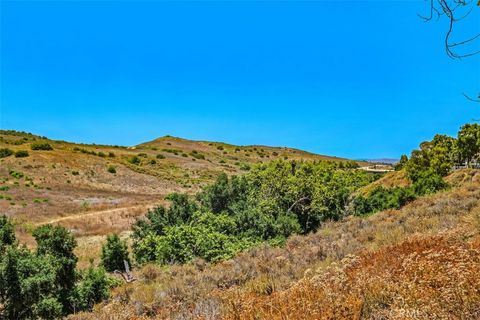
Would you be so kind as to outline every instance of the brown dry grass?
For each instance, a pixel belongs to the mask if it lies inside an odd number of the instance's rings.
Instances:
[[[348,256],[325,270],[321,269],[313,275],[301,281],[290,289],[267,296],[263,295],[233,293],[226,299],[227,311],[223,318],[235,320],[248,319],[425,319],[479,319],[480,313],[480,241],[466,243],[438,236],[436,237],[416,237],[397,245],[386,247],[372,253],[365,253],[359,256]]]
[[[98,306],[95,312],[73,316],[73,319],[135,319],[151,317],[161,319],[321,319],[320,311],[347,313],[327,313],[329,319],[369,318],[374,319],[399,319],[403,317],[415,319],[434,318],[456,319],[451,310],[458,309],[459,318],[470,319],[479,307],[478,279],[474,277],[478,269],[478,257],[480,225],[480,184],[470,181],[462,186],[431,196],[418,199],[400,210],[390,210],[365,218],[351,217],[339,222],[326,223],[316,234],[291,237],[284,248],[261,247],[242,254],[229,261],[212,265],[199,261],[189,265],[164,267],[149,265],[135,272],[140,281],[117,288],[110,302]],[[429,305],[418,313],[419,301]],[[324,283],[328,291],[319,285]],[[408,261],[407,265],[402,265],[402,261]]]

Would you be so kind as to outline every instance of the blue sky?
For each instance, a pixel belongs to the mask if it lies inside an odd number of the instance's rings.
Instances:
[[[455,62],[446,56],[443,45],[447,21],[425,23],[416,15],[428,9],[425,1],[310,1],[306,2],[202,1],[185,2],[69,1],[1,1],[0,128],[22,130],[60,139],[80,142],[134,145],[167,134],[193,139],[223,141],[238,144],[259,144],[295,147],[323,154],[357,158],[399,157],[436,133],[456,134],[459,125],[480,117],[480,106],[463,98],[462,92],[474,94],[480,90],[480,56]],[[467,22],[457,28],[457,36],[480,30],[480,9],[476,8]]]

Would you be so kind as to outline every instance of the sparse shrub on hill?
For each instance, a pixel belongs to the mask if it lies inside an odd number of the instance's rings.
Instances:
[[[206,157],[202,154],[197,152],[198,151],[193,150],[190,154],[193,158],[201,160],[204,160],[205,158]]]
[[[53,150],[53,148],[49,143],[45,143],[37,142],[31,144],[31,150]]]
[[[141,163],[141,159],[137,156],[133,156],[131,157],[127,160],[127,161],[132,164],[136,165],[140,165]]]
[[[110,173],[114,174],[116,173],[116,169],[115,166],[111,165],[109,167],[108,165],[107,171]]]
[[[157,154],[156,157],[158,159],[165,159],[165,156],[162,154]]]
[[[6,148],[1,148],[0,151],[0,158],[4,158],[12,155],[13,154],[14,154],[13,150]]]
[[[117,234],[107,235],[107,242],[102,247],[101,258],[102,264],[105,269],[110,272],[117,270],[121,271],[125,271],[124,260],[131,266],[131,262],[129,257],[128,248],[126,241],[122,241]]]
[[[16,152],[15,153],[15,157],[18,158],[28,157],[29,155],[28,151],[24,150],[20,150]]]
[[[24,177],[24,174],[21,172],[13,170],[10,170],[9,173],[9,175],[17,179],[20,179]]]

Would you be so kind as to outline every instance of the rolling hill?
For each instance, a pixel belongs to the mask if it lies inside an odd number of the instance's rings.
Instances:
[[[202,186],[211,182],[221,173],[236,174],[247,171],[254,163],[270,161],[276,159],[348,161],[341,158],[319,155],[291,148],[260,146],[237,146],[220,142],[194,141],[168,136],[163,137],[131,147],[73,143],[64,141],[53,140],[33,134],[7,130],[0,130],[0,149],[10,149],[15,153],[0,159],[0,212],[15,218],[19,238],[23,243],[33,243],[29,232],[36,226],[47,223],[60,223],[68,228],[78,237],[80,261],[87,261],[91,257],[98,257],[97,245],[106,233],[126,231],[137,216],[144,214],[151,207],[162,202],[165,195],[175,192],[196,192]],[[53,150],[31,150],[42,143],[51,146]],[[28,156],[22,157],[21,150],[28,152]]]

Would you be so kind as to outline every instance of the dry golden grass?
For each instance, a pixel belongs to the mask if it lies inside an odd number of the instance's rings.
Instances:
[[[268,295],[232,292],[226,299],[227,311],[222,318],[235,320],[248,319],[425,319],[478,319],[480,315],[480,247],[479,241],[466,243],[438,236],[436,237],[417,237],[397,245],[386,247],[372,253],[365,253],[359,256],[347,256],[338,263],[317,272],[303,280],[288,290]]]
[[[109,302],[98,306],[94,312],[72,316],[72,319],[141,319],[145,318],[176,319],[323,319],[473,319],[478,318],[480,290],[478,279],[480,232],[480,186],[476,181],[468,180],[456,188],[431,196],[421,198],[399,210],[389,210],[366,218],[350,217],[343,221],[326,223],[315,234],[291,237],[284,248],[260,247],[241,254],[234,259],[216,264],[209,264],[199,261],[188,265],[163,267],[148,265],[135,272],[139,281],[117,288]]]

